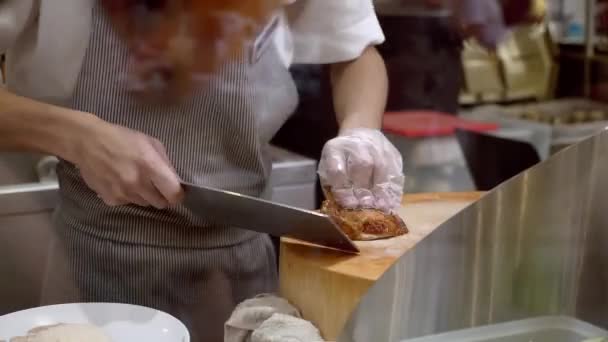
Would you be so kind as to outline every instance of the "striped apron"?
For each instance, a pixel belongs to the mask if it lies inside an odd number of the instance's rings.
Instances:
[[[274,291],[277,284],[275,252],[268,236],[231,227],[212,225],[180,206],[166,210],[133,206],[108,207],[86,186],[77,169],[65,160],[58,165],[61,200],[54,217],[56,229],[42,299],[45,304],[81,301],[132,303],[160,309],[176,316],[189,327],[193,341],[223,341],[223,325],[237,303],[260,293]],[[273,44],[269,44],[255,60],[249,54],[221,69],[205,88],[198,89],[192,97],[177,105],[155,106],[138,103],[127,91],[121,80],[127,71],[128,50],[113,29],[98,3],[94,9],[90,43],[74,94],[68,106],[78,110],[93,113],[106,121],[142,132],[162,141],[180,177],[187,182],[198,183],[256,196],[263,193],[272,166],[266,152],[271,138],[294,110],[297,103],[297,91],[288,70],[284,67]]]

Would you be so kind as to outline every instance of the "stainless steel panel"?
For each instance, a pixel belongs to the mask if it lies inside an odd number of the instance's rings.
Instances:
[[[576,318],[608,329],[608,131],[569,148],[499,187],[448,221],[399,260],[371,289],[351,318],[339,341],[396,341],[444,332],[539,316],[562,315]]]
[[[272,187],[287,185],[315,183],[317,178],[317,164],[315,160],[301,156],[291,152],[272,146],[269,151],[272,161],[272,171],[269,182]]]
[[[45,274],[48,270],[46,266],[52,233],[52,211],[56,203],[57,193],[57,184],[32,184],[8,186],[0,187],[0,315],[19,310],[39,305],[40,294]]]
[[[303,184],[297,185],[276,187],[272,188],[271,199],[274,202],[287,205],[298,208],[309,210],[316,210],[316,183],[311,183],[309,184]]]
[[[38,176],[36,170],[36,166],[41,156],[35,154],[17,153],[0,153],[0,186],[11,185],[34,182],[38,182]]]
[[[7,215],[21,215],[44,211],[52,210],[56,205],[58,198],[58,183],[49,182],[47,183],[33,183],[5,186],[0,186],[0,217]]]
[[[269,151],[272,161],[272,171],[267,186],[266,198],[274,202],[283,204],[303,209],[312,210],[316,209],[316,194],[317,164],[315,160],[301,156],[286,150],[271,146]]]

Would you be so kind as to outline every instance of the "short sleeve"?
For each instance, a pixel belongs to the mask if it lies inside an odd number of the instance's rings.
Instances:
[[[371,45],[381,44],[385,38],[376,15],[372,0],[297,0],[286,9],[293,47],[293,64],[325,64],[346,61],[354,59],[361,55],[365,48]]]
[[[10,49],[20,34],[24,29],[31,17],[32,11],[34,7],[34,0],[0,0],[0,54],[5,52]]]

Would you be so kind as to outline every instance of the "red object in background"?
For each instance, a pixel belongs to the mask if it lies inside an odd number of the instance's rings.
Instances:
[[[598,33],[604,35],[608,34],[608,1],[604,0],[599,0],[596,5],[596,29]]]
[[[131,78],[136,85],[132,88],[148,94],[147,98],[179,97],[189,91],[197,77],[203,78],[214,72],[224,63],[244,53],[249,43],[266,23],[275,10],[282,4],[281,0],[101,0],[117,30],[128,44],[134,61],[130,73]]]
[[[410,138],[418,138],[444,136],[454,135],[456,129],[462,129],[481,133],[495,131],[500,127],[496,124],[472,121],[463,119],[456,116],[430,111],[409,111],[405,112],[389,112],[384,116],[383,123],[383,130],[386,132]]]
[[[608,101],[608,83],[604,82],[599,82],[592,87],[592,90],[591,99],[595,101],[601,101],[605,102]]]

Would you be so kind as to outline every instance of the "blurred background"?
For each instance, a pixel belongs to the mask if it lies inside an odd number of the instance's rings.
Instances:
[[[608,2],[600,0],[561,0],[503,1],[503,12],[510,31],[508,37],[492,51],[483,47],[473,38],[464,37],[455,27],[450,11],[441,7],[441,1],[425,0],[421,1],[375,0],[376,8],[387,40],[380,48],[387,65],[390,81],[390,92],[384,129],[403,154],[407,179],[406,193],[443,191],[487,190],[558,151],[603,130],[608,124],[608,109],[604,102],[608,97]],[[319,157],[324,142],[336,133],[326,70],[321,66],[294,66],[291,71],[299,86],[301,102],[296,113],[275,138],[275,144],[315,160]],[[423,1],[438,7],[421,11]],[[315,143],[311,143],[311,132],[316,132]]]

